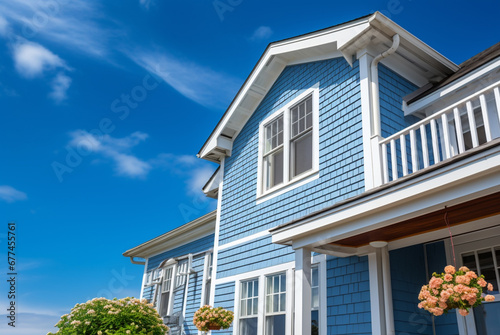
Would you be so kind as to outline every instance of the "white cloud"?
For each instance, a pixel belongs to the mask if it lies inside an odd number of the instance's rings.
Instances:
[[[181,94],[189,99],[206,107],[215,108],[226,108],[230,102],[240,85],[240,81],[235,78],[215,71],[195,63],[176,58],[165,53],[140,53],[142,54],[131,55],[130,58],[143,68],[159,77]]]
[[[215,171],[213,167],[206,166],[204,167],[198,168],[190,172],[190,177],[187,181],[187,188],[189,193],[194,194],[201,194],[202,189]]]
[[[45,1],[18,0],[0,2],[0,12],[8,22],[16,27],[15,31],[19,32],[20,38],[29,39],[36,37],[41,37],[71,49],[77,49],[85,53],[97,56],[103,56],[107,54],[109,40],[113,34],[110,29],[103,29],[101,25],[97,23],[103,16],[98,3],[94,1],[79,0],[65,1]]]
[[[6,36],[8,31],[9,25],[7,21],[4,17],[0,15],[0,36]]]
[[[255,41],[258,40],[264,40],[269,38],[273,33],[272,29],[270,27],[266,26],[259,26],[254,32],[250,38],[250,39]]]
[[[156,0],[139,0],[140,5],[144,7],[145,9],[149,10],[151,6],[155,5]]]
[[[19,43],[14,46],[13,53],[15,67],[19,74],[27,78],[32,78],[41,75],[44,71],[60,67],[66,67],[62,59],[41,45],[36,43],[28,42]]]
[[[63,73],[61,71],[54,79],[52,82],[52,90],[49,95],[53,100],[59,103],[67,99],[67,91],[69,88],[71,84],[72,79]]]
[[[0,187],[0,199],[7,202],[11,203],[16,201],[25,200],[27,199],[27,195],[23,192],[19,191],[12,187],[7,185],[3,185],[1,186]]]
[[[213,165],[195,157],[194,155],[177,155],[169,153],[163,153],[158,155],[156,159],[150,161],[152,166],[156,168],[163,168],[176,175],[180,176],[185,180],[186,190],[189,195],[203,196],[202,189],[203,187],[215,171],[215,169]]]
[[[70,133],[71,140],[69,145],[75,148],[80,152],[91,154],[98,154],[112,161],[114,165],[115,170],[118,175],[134,178],[142,178],[146,176],[152,168],[151,164],[136,157],[130,153],[131,149],[148,138],[147,134],[140,132],[135,132],[128,136],[123,138],[114,138],[107,134],[99,138],[91,134],[84,130],[77,130]]]
[[[44,313],[44,311],[40,311],[41,314],[27,313],[23,312],[16,315],[17,319],[15,328],[10,327],[7,323],[9,320],[6,314],[2,314],[0,317],[4,322],[0,323],[0,333],[5,334],[28,335],[34,335],[45,334],[48,332],[56,332],[58,329],[53,326],[60,320],[60,315],[57,316]],[[14,328],[16,332],[11,332]]]

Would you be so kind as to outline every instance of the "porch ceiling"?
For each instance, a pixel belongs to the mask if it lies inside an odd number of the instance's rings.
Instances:
[[[500,192],[492,194],[439,210],[423,215],[364,233],[332,242],[330,245],[335,246],[350,247],[357,248],[367,245],[373,241],[385,241],[389,242],[400,239],[428,232],[446,228],[446,224],[444,220],[445,213],[448,212],[448,219],[450,226],[454,226],[480,219],[500,214]]]

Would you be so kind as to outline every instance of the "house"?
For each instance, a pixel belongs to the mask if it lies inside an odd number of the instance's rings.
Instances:
[[[418,293],[434,271],[442,271],[446,264],[465,265],[483,275],[493,284],[497,302],[500,294],[500,42],[458,66],[380,13],[377,12],[339,25],[270,44],[198,154],[200,158],[215,162],[220,166],[202,191],[218,200],[217,212],[209,214],[212,230],[190,236],[176,235],[175,230],[124,253],[129,257],[146,258],[142,296],[156,302],[161,312],[160,286],[150,284],[196,272],[196,284],[192,276],[186,279],[182,332],[194,335],[190,319],[194,309],[189,296],[198,307],[206,302],[235,311],[233,327],[217,334],[324,334],[494,334],[500,329],[500,302],[485,303],[464,318],[453,311],[437,318],[418,308]],[[168,299],[170,311],[174,311],[178,297],[171,293]],[[196,225],[209,219],[205,217],[188,224]],[[188,293],[196,286],[202,296]],[[205,244],[198,243],[205,233]]]

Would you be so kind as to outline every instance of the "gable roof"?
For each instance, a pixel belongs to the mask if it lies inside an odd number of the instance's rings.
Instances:
[[[459,69],[456,65],[380,13],[376,12],[347,22],[317,31],[270,43],[209,137],[198,153],[198,157],[219,163],[222,157],[231,155],[232,143],[278,77],[286,66],[296,64],[338,57],[344,57],[348,63],[352,65],[354,54],[370,45],[381,50],[392,43],[392,36],[398,33],[401,37],[400,47],[396,53],[406,67],[420,70],[426,73],[422,80],[429,81],[433,78],[443,78],[448,76]]]
[[[193,241],[197,239],[215,232],[216,209],[213,211],[168,232],[161,235],[124,252],[122,256],[133,258],[135,257],[146,258],[159,253]]]
[[[421,93],[413,97],[407,101],[408,105],[426,96],[461,78],[482,66],[499,57],[500,57],[500,41],[494,45],[481,52],[460,64],[459,66],[459,70],[452,74],[448,77],[437,83],[428,89]]]

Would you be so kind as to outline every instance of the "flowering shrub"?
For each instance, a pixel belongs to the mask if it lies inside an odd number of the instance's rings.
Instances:
[[[226,310],[221,307],[212,308],[211,306],[205,305],[196,311],[194,315],[193,322],[197,329],[201,331],[208,331],[210,326],[219,326],[223,329],[227,329],[231,326],[234,316],[233,312]]]
[[[454,266],[449,265],[445,267],[445,273],[438,274],[434,273],[428,284],[423,286],[418,297],[420,301],[418,307],[426,310],[436,316],[442,315],[452,309],[457,308],[462,316],[469,315],[469,308],[478,306],[484,301],[494,301],[494,296],[490,295],[483,296],[483,288],[487,287],[488,292],[493,290],[492,284],[488,284],[485,280],[483,275],[477,276],[475,272],[469,270],[466,266],[460,267],[457,272]]]
[[[132,298],[116,299],[110,300],[103,298],[95,298],[82,304],[78,304],[73,307],[70,313],[62,316],[60,321],[55,326],[60,329],[55,333],[48,333],[47,335],[123,335],[129,334],[134,335],[142,334],[153,335],[165,335],[168,331],[168,327],[164,325],[162,320],[157,312],[152,306],[152,304],[147,304],[145,299],[141,300]]]

